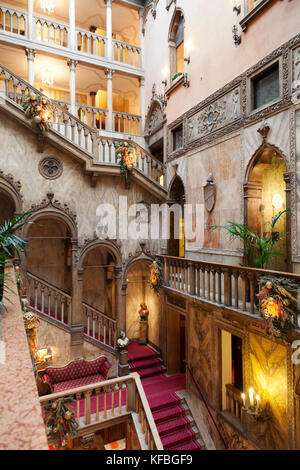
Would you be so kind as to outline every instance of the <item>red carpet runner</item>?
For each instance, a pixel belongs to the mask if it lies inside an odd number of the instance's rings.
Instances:
[[[180,399],[175,392],[186,389],[185,374],[172,377],[166,377],[158,353],[149,347],[145,346],[139,346],[138,343],[130,343],[128,350],[130,368],[132,372],[138,372],[141,377],[144,389],[165,450],[201,450],[201,447],[197,440],[196,434],[191,427],[191,423],[186,416],[186,411],[183,407]]]

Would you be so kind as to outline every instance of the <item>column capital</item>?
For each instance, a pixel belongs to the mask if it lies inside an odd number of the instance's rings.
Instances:
[[[73,59],[68,59],[67,64],[69,67],[71,71],[75,71],[77,64],[78,66],[78,61]]]
[[[106,69],[105,71],[105,75],[106,75],[108,80],[112,80],[113,76],[115,72],[115,70],[111,69]]]
[[[26,48],[25,51],[25,53],[28,58],[28,60],[34,60],[36,53],[36,49],[28,48]]]

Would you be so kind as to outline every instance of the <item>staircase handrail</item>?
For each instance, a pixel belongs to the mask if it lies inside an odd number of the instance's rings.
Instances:
[[[188,364],[186,364],[186,367],[191,376],[192,379],[203,402],[214,425],[222,442],[224,446],[225,450],[228,450],[228,446],[222,433],[213,416],[211,412],[208,404],[201,390],[199,385],[195,379],[195,378]]]
[[[85,302],[82,303],[83,307],[84,307],[90,310],[95,313],[99,316],[101,316],[113,323],[116,324],[117,324],[117,321],[114,319],[110,317],[106,314],[102,312],[94,307],[91,306]]]
[[[38,282],[43,285],[55,291],[61,295],[71,300],[72,296],[61,289],[60,289],[55,286],[47,281],[44,280],[36,276],[29,272],[27,272],[27,276],[28,278]]]

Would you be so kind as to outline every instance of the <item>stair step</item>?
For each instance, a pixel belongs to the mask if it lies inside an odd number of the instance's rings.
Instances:
[[[186,413],[185,409],[180,405],[176,405],[166,409],[158,411],[153,413],[153,416],[156,423],[157,424],[163,423],[163,422],[171,420],[181,416],[184,416]]]
[[[173,434],[167,435],[163,437],[161,439],[164,449],[171,449],[171,448],[179,446],[179,445],[188,443],[188,442],[196,439],[196,437],[194,431],[188,428],[187,428]]]
[[[136,371],[139,369],[145,369],[162,364],[162,360],[159,358],[155,358],[155,357],[150,359],[137,361],[129,362],[130,367],[131,371],[135,372]]]
[[[172,393],[169,393],[169,394],[156,396],[149,399],[149,403],[152,413],[158,411],[169,409],[176,405],[180,405],[182,401],[181,400],[178,396]]]
[[[182,430],[187,428],[190,427],[190,422],[186,417],[182,416],[182,417],[174,419],[175,420],[168,421],[164,423],[158,424],[157,427],[160,437],[166,436],[172,434],[177,433]]]
[[[150,367],[146,369],[139,370],[139,368],[137,371],[142,379],[143,378],[144,378],[162,374],[166,371],[165,370],[163,367],[159,366],[154,366],[156,367]]]
[[[188,442],[175,447],[170,448],[169,450],[176,451],[180,450],[184,451],[195,450],[202,450],[203,448],[203,446],[196,440],[192,440]]]

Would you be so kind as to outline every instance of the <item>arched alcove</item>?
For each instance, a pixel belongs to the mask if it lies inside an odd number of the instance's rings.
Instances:
[[[181,178],[177,174],[170,185],[169,196],[169,205],[172,206],[176,205],[181,209],[179,218],[177,211],[172,211],[170,214],[170,236],[168,244],[168,252],[169,256],[181,257],[185,257],[185,247],[184,224],[184,214],[185,194],[185,190],[183,182]],[[180,239],[177,235],[176,232],[178,232],[180,236]],[[178,223],[179,227],[176,227]]]
[[[246,173],[246,182],[244,186],[245,208],[245,222],[251,230],[260,236],[268,235],[271,231],[270,224],[272,218],[280,212],[289,209],[289,200],[287,196],[289,181],[285,159],[278,149],[268,144],[264,144],[256,153],[251,160]],[[289,262],[289,236],[288,236],[276,244],[275,249],[283,255],[277,256],[269,261],[267,268],[280,271],[284,271],[288,270]],[[285,214],[281,216],[274,230],[282,235],[289,233],[289,217]],[[253,266],[253,259],[249,259],[248,263]]]
[[[6,221],[10,220],[14,217],[16,210],[15,204],[13,198],[4,190],[0,187],[0,225],[3,225]]]
[[[150,266],[151,262],[141,261],[142,262],[135,263],[128,269],[126,283],[127,281],[126,302],[126,334],[130,340],[139,340],[139,334],[140,318],[139,311],[141,308],[141,304],[146,304],[149,311],[148,323],[149,321],[148,338],[150,343],[161,349],[161,338],[160,334],[161,330],[161,311],[162,307],[161,302],[161,297],[157,295],[150,285]]]

